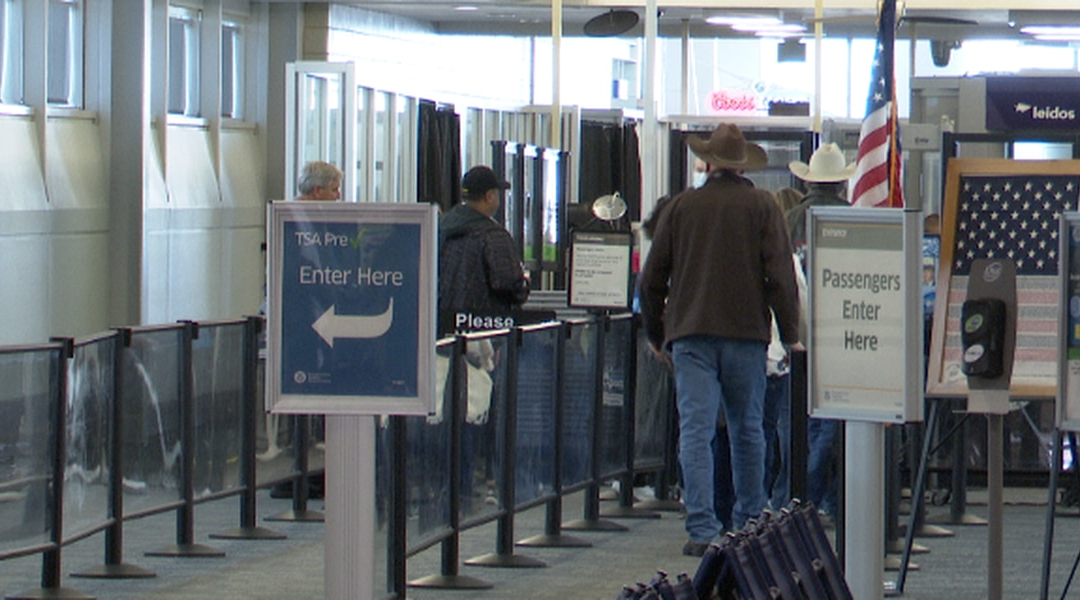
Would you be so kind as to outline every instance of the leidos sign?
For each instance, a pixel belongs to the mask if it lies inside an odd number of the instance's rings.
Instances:
[[[1018,113],[1024,113],[1030,111],[1030,117],[1034,120],[1063,120],[1074,121],[1076,118],[1076,109],[1070,109],[1067,110],[1059,106],[1047,107],[1032,106],[1025,103],[1017,103],[1014,110]]]
[[[986,128],[990,130],[1044,130],[1048,129],[1063,130],[1080,130],[1080,78],[1046,77],[991,77],[986,79]]]

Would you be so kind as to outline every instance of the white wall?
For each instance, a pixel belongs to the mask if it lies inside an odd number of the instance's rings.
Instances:
[[[54,336],[84,336],[119,326],[152,325],[176,321],[238,318],[256,312],[263,296],[264,258],[260,248],[264,235],[266,192],[266,129],[267,11],[265,4],[228,0],[229,10],[247,15],[254,43],[246,50],[249,122],[229,122],[215,115],[161,129],[163,109],[153,104],[161,95],[147,91],[167,84],[152,68],[148,78],[138,78],[148,89],[120,89],[109,65],[133,66],[151,65],[150,54],[168,46],[153,38],[167,28],[114,27],[113,18],[130,18],[128,7],[149,16],[151,6],[112,2],[87,3],[88,43],[95,43],[87,52],[89,91],[85,110],[32,106],[0,106],[0,307],[0,345],[41,343]],[[113,268],[116,240],[131,240],[139,267],[131,271]],[[118,298],[137,298],[137,317],[114,323]],[[117,130],[136,130],[145,143],[116,147]],[[118,196],[113,185],[117,177],[135,173],[138,183]],[[127,114],[140,97],[150,101],[151,109],[138,114]],[[109,54],[119,47],[134,60],[113,62]],[[135,103],[117,103],[114,94],[135,99]],[[135,218],[119,218],[121,209]],[[220,9],[221,3],[208,3],[210,9]],[[163,18],[166,12],[154,12],[153,18]],[[132,154],[131,146],[146,148]]]
[[[47,179],[43,171],[35,118],[28,116],[0,116],[0,225],[0,307],[0,344],[43,342],[51,336],[84,335],[106,327],[107,277],[107,216],[98,124],[89,118],[49,119],[46,129],[45,162],[49,167]]]

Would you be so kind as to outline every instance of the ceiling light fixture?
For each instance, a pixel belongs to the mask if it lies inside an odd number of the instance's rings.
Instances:
[[[470,5],[461,5],[454,8],[455,11],[468,12],[477,11],[479,7]]]
[[[1080,26],[1062,26],[1040,25],[1029,25],[1021,28],[1020,33],[1036,36],[1048,35],[1055,36],[1071,36],[1074,38],[1080,35]]]
[[[758,35],[775,36],[786,36],[803,34],[806,30],[806,27],[798,24],[779,24],[760,27],[733,26],[732,28],[737,31],[748,32],[754,32]]]
[[[726,25],[734,28],[739,27],[753,27],[760,28],[782,24],[782,21],[776,17],[755,15],[721,14],[711,16],[706,18],[706,22],[713,25]],[[740,31],[746,31],[745,28]]]

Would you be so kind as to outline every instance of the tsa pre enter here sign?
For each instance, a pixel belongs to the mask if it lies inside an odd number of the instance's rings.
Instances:
[[[272,412],[326,414],[428,414],[432,406],[435,330],[436,208],[427,204],[377,204],[289,201],[270,204],[268,247],[270,253],[267,348],[267,400]]]

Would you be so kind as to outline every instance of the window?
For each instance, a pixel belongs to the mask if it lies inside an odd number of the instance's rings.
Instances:
[[[68,107],[81,108],[83,104],[83,4],[81,0],[50,0],[48,7],[47,89],[48,103]]]
[[[243,118],[244,60],[242,29],[239,23],[227,21],[222,25],[221,78],[221,106],[222,116],[237,119]]]
[[[21,3],[17,0],[0,0],[0,103],[9,104],[21,104],[23,100],[23,22],[21,10]]]
[[[201,18],[201,11],[171,6],[169,10],[168,57],[168,113],[189,116],[199,116],[201,108],[199,99],[200,91],[200,40],[199,29]]]

